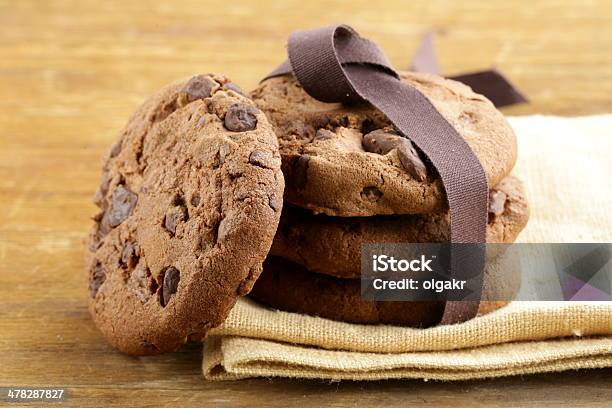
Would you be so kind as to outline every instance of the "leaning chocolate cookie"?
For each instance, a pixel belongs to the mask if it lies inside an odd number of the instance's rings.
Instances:
[[[398,135],[381,112],[368,105],[345,106],[320,102],[309,96],[292,76],[287,75],[266,80],[251,93],[256,105],[266,113],[277,133],[286,181],[285,200],[292,204],[332,216],[368,216],[380,214],[404,214],[427,213],[443,210],[446,206],[444,192],[440,179],[431,164],[409,140]],[[403,72],[401,80],[421,91],[444,117],[468,143],[482,164],[490,187],[497,184],[511,171],[516,159],[516,141],[513,131],[502,114],[485,98],[461,83],[428,74]]]
[[[344,278],[360,278],[361,246],[365,243],[400,242],[410,243],[437,242],[448,242],[450,238],[449,213],[344,218],[321,215],[314,215],[308,211],[297,207],[285,206],[270,254],[285,258],[302,265],[312,271]],[[489,192],[489,221],[487,225],[487,243],[512,243],[527,223],[529,216],[529,210],[522,183],[516,177],[508,176]]]
[[[359,279],[342,279],[309,271],[297,264],[271,255],[264,263],[264,270],[249,296],[263,304],[280,310],[317,316],[334,320],[353,323],[374,324],[380,323],[413,327],[429,327],[439,323],[444,309],[444,303],[436,301],[411,302],[407,301],[365,301],[361,299],[361,284]],[[485,268],[483,298],[479,306],[478,315],[487,314],[508,304],[516,295],[520,287],[520,268],[511,262],[513,257],[501,257],[488,264]]]
[[[94,200],[99,209],[86,251],[86,269],[89,276],[90,311],[97,326],[113,345],[124,352],[137,355],[154,354],[175,350],[190,337],[201,337],[211,328],[223,322],[238,297],[247,294],[260,273],[263,261],[270,248],[281,212],[284,182],[276,137],[264,114],[258,109],[223,75],[202,75],[168,86],[151,97],[131,118],[103,166],[102,182]]]

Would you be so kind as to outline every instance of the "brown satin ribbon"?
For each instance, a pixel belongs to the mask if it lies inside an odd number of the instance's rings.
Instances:
[[[484,95],[498,108],[515,104],[528,102],[526,96],[509,80],[497,69],[493,68],[491,69],[450,76],[448,78],[461,82],[471,87],[474,92]],[[419,72],[423,72],[441,75],[441,71],[436,54],[433,42],[433,33],[427,33],[424,37],[415,54],[409,70]]]
[[[415,88],[400,81],[399,77],[380,48],[372,42],[359,36],[353,29],[344,25],[294,32],[289,38],[288,49],[289,59],[265,78],[292,73],[307,93],[319,101],[350,103],[367,101],[386,115],[398,131],[413,142],[429,159],[441,177],[449,205],[452,249],[450,275],[455,279],[477,281],[481,288],[485,259],[485,238],[487,218],[488,190],[486,175],[479,160],[466,142],[423,94]],[[440,324],[458,323],[475,317],[478,309],[480,293],[476,293],[468,300],[447,300]],[[464,246],[459,244],[479,244]]]

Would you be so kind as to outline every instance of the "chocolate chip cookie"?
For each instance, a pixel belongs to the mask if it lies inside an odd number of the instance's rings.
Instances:
[[[368,105],[347,106],[320,102],[309,96],[292,76],[287,75],[266,80],[251,93],[256,105],[265,112],[274,127],[279,139],[283,170],[286,180],[285,201],[326,215],[351,217],[385,214],[414,214],[440,211],[446,207],[443,188],[439,177],[427,159],[409,140],[398,135],[381,112]],[[516,141],[513,131],[502,114],[483,96],[477,94],[461,83],[428,74],[403,72],[400,79],[422,92],[467,142],[482,163],[490,187],[497,184],[511,171],[516,159]]]
[[[110,342],[121,351],[136,355],[155,354],[175,350],[191,337],[202,337],[207,330],[222,323],[238,297],[248,293],[261,271],[262,263],[269,250],[280,217],[284,184],[276,136],[265,115],[224,76],[211,74],[198,76],[171,85],[156,93],[137,110],[112,148],[103,167],[102,181],[94,200],[99,209],[86,251],[86,268],[89,278],[90,311],[96,324]]]
[[[344,218],[313,214],[306,210],[291,206],[286,206],[281,217],[281,221],[270,253],[300,264],[312,271],[344,278],[358,278],[360,274],[361,249],[362,243],[390,242],[448,242],[450,238],[449,213]],[[489,206],[489,221],[487,227],[487,243],[512,243],[528,221],[529,211],[522,183],[516,177],[508,176],[490,191]]]
[[[271,255],[264,263],[264,270],[249,296],[261,303],[270,307],[291,312],[307,314],[350,323],[374,324],[378,323],[416,327],[428,327],[436,325],[440,321],[444,308],[444,302],[428,301],[418,302],[396,301],[362,301],[361,296],[360,279],[343,279],[312,272],[295,263]],[[513,275],[512,264],[505,263],[503,257],[487,266],[485,273],[483,299],[494,299],[481,301],[478,314],[487,314],[508,304],[510,299],[518,293],[520,279],[508,279],[508,275]]]

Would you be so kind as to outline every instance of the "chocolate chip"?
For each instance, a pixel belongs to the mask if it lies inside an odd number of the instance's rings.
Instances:
[[[178,286],[180,279],[180,274],[179,270],[174,267],[169,267],[164,270],[162,288],[160,300],[161,300],[161,305],[164,307],[170,302],[171,296],[177,292]]]
[[[366,151],[383,155],[386,154],[397,146],[403,138],[399,135],[382,130],[376,130],[363,136],[362,145]]]
[[[360,194],[362,198],[363,199],[372,202],[377,202],[383,195],[383,193],[376,187],[372,186],[368,186],[363,188]]]
[[[272,158],[272,153],[267,151],[255,150],[249,155],[249,163],[253,165],[265,168],[270,168],[270,163],[269,163]]]
[[[110,153],[110,157],[113,158],[117,156],[121,151],[122,147],[122,145],[121,141],[116,142],[111,148]]]
[[[363,138],[362,145],[366,151],[384,155],[388,153],[393,149],[397,149],[399,159],[406,171],[415,179],[419,181],[425,180],[427,176],[427,169],[411,142],[406,138],[391,132],[384,130],[377,130],[366,134]]]
[[[224,122],[226,128],[231,131],[238,132],[243,132],[255,129],[257,125],[257,120],[256,115],[259,111],[256,107],[242,103],[236,103],[229,107]]]
[[[239,94],[245,96],[245,94],[244,92],[239,86],[232,82],[231,82],[224,85],[224,89],[234,91],[234,92]]]
[[[176,228],[179,222],[183,222],[187,220],[187,211],[185,207],[181,205],[177,205],[169,209],[166,213],[164,219],[164,226],[167,231],[170,232],[171,236],[174,236],[176,232]]]
[[[128,242],[124,247],[122,251],[121,258],[121,266],[129,269],[133,269],[138,263],[139,259],[139,248],[137,243]]]
[[[398,156],[405,170],[417,181],[424,181],[427,176],[427,170],[425,165],[420,158],[416,150],[410,141],[404,138],[397,147]]]
[[[106,279],[106,274],[100,262],[96,262],[90,271],[89,288],[90,297],[95,298],[96,295],[99,289]]]
[[[308,170],[310,163],[310,156],[306,155],[301,155],[294,162],[292,176],[293,176],[292,183],[296,189],[302,189],[306,186],[308,175]]]
[[[119,225],[130,216],[137,202],[137,195],[123,186],[124,185],[119,185],[115,190],[112,196],[110,209],[105,214],[103,218],[102,223],[107,225],[112,228],[113,228]]]
[[[206,76],[202,75],[198,75],[191,78],[183,88],[182,93],[185,95],[188,102],[192,102],[199,99],[204,99],[210,97],[212,93],[212,91],[216,84],[212,79]]]
[[[334,133],[326,129],[321,128],[323,129],[318,129],[313,140],[314,141],[319,141],[332,139],[335,135]]]
[[[488,212],[493,215],[497,216],[501,215],[504,211],[505,205],[506,199],[507,201],[507,196],[504,192],[495,190],[491,190],[489,193],[489,201]]]

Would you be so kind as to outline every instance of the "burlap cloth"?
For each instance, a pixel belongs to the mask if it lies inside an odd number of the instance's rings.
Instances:
[[[224,325],[212,331],[204,345],[203,373],[208,380],[225,380],[259,376],[332,379],[372,380],[394,378],[411,378],[458,380],[612,366],[612,302],[515,302],[493,313],[458,325],[419,329],[390,326],[349,324],[303,315],[272,310],[243,298],[237,304]],[[524,180],[531,206],[531,220],[519,238],[519,242],[612,242],[612,114],[592,117],[570,118],[535,116],[510,118],[519,141],[519,160],[513,173]]]

